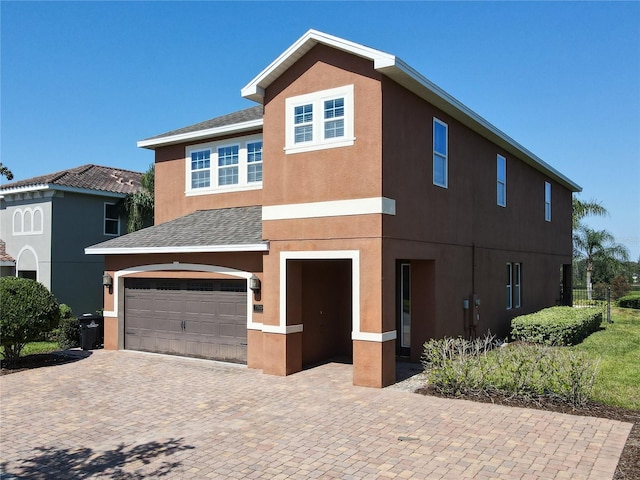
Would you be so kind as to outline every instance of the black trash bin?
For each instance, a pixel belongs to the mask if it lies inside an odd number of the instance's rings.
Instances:
[[[83,314],[78,318],[80,329],[80,340],[82,350],[87,350],[100,347],[104,342],[104,317],[99,315],[89,314]]]

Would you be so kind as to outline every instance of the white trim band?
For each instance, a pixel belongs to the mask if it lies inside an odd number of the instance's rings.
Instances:
[[[352,332],[352,340],[361,341],[378,342],[380,343],[396,339],[397,335],[396,330],[382,333],[360,332]]]
[[[294,204],[267,206],[262,206],[262,217],[263,221],[293,219],[331,217],[358,215],[377,214],[396,215],[396,200],[385,197],[372,197],[370,198]]]
[[[259,244],[218,245],[192,246],[183,246],[179,247],[175,246],[157,247],[89,247],[85,248],[85,254],[92,255],[145,254],[176,253],[206,253],[229,252],[246,252],[269,251],[269,243],[261,243]]]

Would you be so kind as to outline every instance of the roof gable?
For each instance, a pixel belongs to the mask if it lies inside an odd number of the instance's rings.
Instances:
[[[314,30],[309,30],[291,46],[262,71],[241,90],[242,96],[260,103],[264,101],[265,89],[297,61],[317,44],[323,44],[372,61],[373,68],[436,107],[448,114],[461,123],[520,159],[537,170],[542,172],[573,192],[582,191],[581,187],[552,167],[534,154],[443,90],[396,56]]]

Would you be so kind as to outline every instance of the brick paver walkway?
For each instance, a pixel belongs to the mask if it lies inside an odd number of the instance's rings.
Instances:
[[[373,389],[351,386],[351,366],[332,363],[288,377],[274,377],[241,367],[211,362],[119,351],[96,351],[88,358],[64,365],[0,376],[2,478],[57,479],[106,478],[233,479],[380,479],[465,479],[611,479],[631,425],[615,421],[431,397],[387,389]]]

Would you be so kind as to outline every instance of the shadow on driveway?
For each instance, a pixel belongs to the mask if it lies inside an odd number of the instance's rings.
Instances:
[[[169,440],[163,443],[154,441],[133,446],[126,446],[122,443],[114,449],[99,453],[89,448],[68,449],[70,448],[39,447],[35,448],[32,457],[9,464],[4,461],[0,466],[0,479],[5,480],[42,480],[54,478],[59,479],[87,479],[98,475],[102,478],[125,480],[134,480],[146,478],[171,477],[172,471],[181,465],[181,461],[163,461],[158,467],[156,463],[153,469],[146,468],[153,460],[159,457],[169,457],[181,451],[193,449],[196,447],[183,444],[183,438]]]

